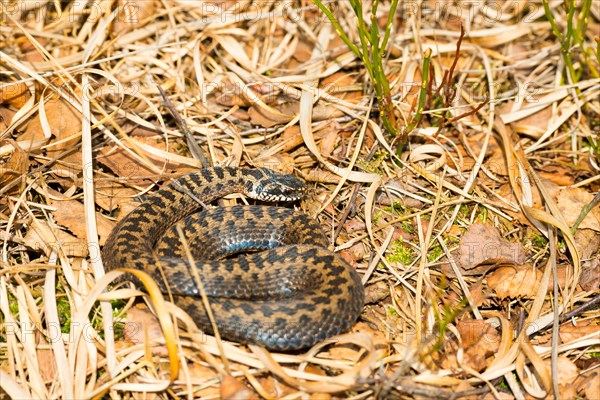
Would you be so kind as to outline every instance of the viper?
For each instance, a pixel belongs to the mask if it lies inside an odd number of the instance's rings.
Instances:
[[[146,271],[152,276],[164,293],[170,292],[178,306],[185,310],[204,331],[212,333],[211,324],[200,297],[200,292],[190,268],[196,268],[215,318],[220,335],[227,340],[261,345],[273,350],[285,351],[306,348],[320,341],[348,330],[355,322],[364,305],[364,290],[358,274],[343,258],[327,249],[328,240],[317,222],[306,215],[287,208],[260,205],[223,207],[209,207],[210,203],[228,194],[239,193],[261,202],[288,202],[300,200],[307,190],[304,182],[292,175],[285,175],[263,168],[214,167],[199,170],[178,179],[146,197],[144,202],[121,220],[111,232],[102,251],[103,263],[108,270],[124,267]],[[193,255],[187,258],[175,224],[180,224]]]

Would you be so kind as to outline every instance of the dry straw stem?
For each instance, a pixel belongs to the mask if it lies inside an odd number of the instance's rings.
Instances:
[[[600,80],[585,69],[594,57],[571,64],[581,72],[578,82],[565,81],[560,44],[540,7],[523,10],[506,4],[497,18],[488,7],[463,3],[433,12],[400,8],[393,17],[385,13],[385,1],[374,21],[395,23],[384,62],[397,121],[413,121],[415,94],[407,89],[422,82],[424,50],[431,49],[431,87],[420,121],[409,136],[410,151],[397,158],[392,137],[381,128],[363,64],[336,36],[335,29],[314,5],[295,8],[286,2],[236,3],[215,11],[196,1],[139,2],[136,15],[126,2],[13,2],[1,2],[0,75],[0,387],[12,398],[62,398],[143,397],[153,392],[157,397],[218,398],[223,387],[236,382],[264,398],[297,398],[326,393],[345,398],[383,398],[386,394],[443,395],[452,390],[517,398],[576,395],[593,396],[575,382],[564,383],[556,359],[565,357],[584,380],[591,354],[598,351],[597,309],[586,309],[565,322],[559,317],[594,298],[595,290],[584,287],[598,249],[582,248],[585,234],[599,235],[592,229],[571,231],[573,224],[554,192],[578,188],[592,195],[599,190],[596,125],[599,113]],[[312,189],[302,207],[331,231],[331,244],[360,272],[368,294],[374,294],[355,329],[297,354],[280,354],[203,335],[186,314],[163,298],[149,278],[136,271],[144,285],[137,290],[114,282],[123,272],[104,273],[98,251],[106,234],[100,220],[115,221],[137,203],[137,197],[202,164],[187,148],[186,138],[167,111],[158,87],[162,88],[212,165],[268,166],[307,178]],[[489,272],[472,272],[457,262],[463,234],[476,221],[492,225],[509,241],[522,244],[533,256],[529,261],[542,280],[530,297],[502,299],[486,285]],[[134,343],[114,329],[142,298],[158,318],[159,334],[146,327],[143,340]],[[483,319],[498,336],[497,348],[478,365],[462,322]],[[340,2],[334,12],[341,28],[353,43],[360,44],[348,3]],[[56,202],[81,202],[76,230],[61,219]],[[598,27],[598,12],[592,7],[582,49],[595,48],[591,30]],[[551,2],[549,8],[559,26],[567,21],[561,2]],[[76,118],[55,115],[59,101],[70,106]],[[436,87],[455,61],[454,80],[445,87]],[[457,90],[449,104],[433,94]],[[580,336],[562,337],[564,328],[581,328]],[[23,169],[13,163],[21,153],[30,164]],[[24,87],[18,103],[5,94]],[[455,60],[461,23],[466,32]],[[546,290],[552,281],[558,286],[551,294]],[[240,201],[233,195],[224,204]]]

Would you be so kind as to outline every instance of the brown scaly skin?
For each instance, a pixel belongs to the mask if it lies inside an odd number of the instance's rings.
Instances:
[[[178,305],[188,312],[200,327],[210,332],[211,328],[197,288],[173,226],[181,220],[193,253],[198,274],[206,291],[221,336],[232,341],[257,344],[279,351],[302,349],[344,331],[354,324],[364,305],[364,290],[358,275],[342,258],[326,249],[327,241],[318,224],[305,215],[283,208],[260,206],[241,206],[205,210],[193,216],[202,207],[186,191],[205,204],[230,193],[242,193],[250,197],[268,201],[298,200],[304,193],[304,183],[290,175],[281,175],[265,169],[215,168],[201,170],[183,177],[148,197],[145,202],[119,222],[109,237],[103,250],[104,265],[109,269],[124,267],[140,269],[150,273],[164,292],[167,284]],[[161,268],[167,282],[163,282]],[[234,255],[259,250],[255,253]]]

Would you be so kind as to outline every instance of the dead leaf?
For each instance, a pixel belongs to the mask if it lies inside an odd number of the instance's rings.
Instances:
[[[582,260],[590,259],[589,258],[600,249],[600,233],[590,229],[579,229],[574,233],[575,244],[578,251]]]
[[[500,396],[496,396],[496,394],[491,392],[489,392],[480,399],[483,400],[513,400],[516,398],[510,393],[501,391],[497,393]]]
[[[363,97],[362,90],[362,86],[357,84],[356,78],[346,72],[340,71],[321,79],[320,87],[325,89],[337,98],[341,99],[348,102],[355,103],[359,102]]]
[[[558,193],[557,200],[557,205],[569,226],[573,226],[578,218],[583,207],[591,203],[594,197],[594,195],[581,188],[567,188],[562,190]],[[594,206],[579,225],[579,229],[592,229],[596,231],[600,231],[600,205]]]
[[[21,179],[23,185],[25,184],[26,174],[30,164],[28,154],[20,148],[16,141],[9,139],[1,142],[11,144],[14,150],[5,162],[0,159],[0,187],[2,187],[16,179]],[[17,192],[19,192],[20,186],[15,184],[9,191],[10,194]]]
[[[479,279],[473,283],[469,286],[469,290],[472,296],[475,306],[479,307],[487,303],[487,299],[486,292],[484,289],[483,280]]]
[[[123,339],[119,340],[116,344],[118,348],[122,348],[148,343],[152,343],[152,353],[161,356],[167,356],[167,350],[165,346],[160,344],[164,337],[159,323],[155,315],[150,311],[145,304],[139,304],[129,309],[121,322],[123,325]]]
[[[23,239],[25,245],[37,251],[41,251],[48,256],[52,250],[60,249],[67,257],[86,257],[88,254],[88,247],[86,242],[60,229],[56,226],[50,224],[44,220],[36,220],[27,231],[26,235]]]
[[[572,267],[567,264],[561,264],[557,266],[557,272],[556,270],[558,286],[562,288],[566,286],[565,285],[567,280],[567,276],[572,276]],[[547,293],[551,293],[553,290],[554,278],[551,273],[547,289]]]
[[[97,205],[106,211],[112,213],[116,208],[120,210],[118,217],[126,215],[141,204],[137,196],[138,195],[138,191],[117,182],[110,182],[99,180],[95,182],[95,200]]]
[[[16,109],[20,109],[24,106],[31,96],[31,94],[26,84],[22,82],[17,83],[7,83],[0,85],[0,104],[5,104]]]
[[[208,98],[209,101],[223,106],[230,107],[236,106],[243,107],[249,107],[252,103],[243,93],[246,89],[242,86],[233,82],[229,79],[224,79],[219,83],[217,87],[211,87],[212,91]],[[258,96],[258,93],[253,93]]]
[[[455,393],[469,391],[475,389],[475,387],[471,385],[468,381],[464,380],[461,380],[459,384],[452,388]],[[480,400],[477,395],[473,395],[471,396],[461,396],[461,400]]]
[[[600,287],[600,254],[590,260],[582,261],[581,266],[582,266],[582,270],[580,278],[579,283],[582,289],[586,291],[597,291]]]
[[[387,283],[380,281],[373,284],[365,287],[365,304],[372,304],[377,303],[382,300],[389,296],[390,296],[390,290]]]
[[[569,343],[574,341],[580,338],[591,334],[596,333],[600,334],[600,325],[581,325],[575,326],[570,323],[568,324],[564,324],[559,327],[559,337],[563,343]]]
[[[85,221],[85,209],[83,204],[75,200],[68,200],[60,201],[54,200],[49,203],[57,209],[52,213],[57,223],[67,228],[80,239],[87,240],[87,237]],[[95,212],[100,245],[103,245],[108,236],[116,224],[101,214]]]
[[[156,4],[154,0],[148,1],[136,2],[128,0],[119,0],[117,5],[121,8],[112,26],[112,33],[114,37],[121,35],[136,29],[140,29],[150,21],[152,21],[151,16],[155,13]]]
[[[366,231],[366,222],[362,221],[357,218],[354,218],[347,221],[346,222],[343,227],[344,229],[347,233],[351,233],[359,231]]]
[[[255,159],[254,164],[255,167],[265,167],[272,170],[286,174],[292,174],[295,166],[294,159],[289,153],[280,152],[276,152],[278,153],[269,156]]]
[[[318,168],[314,168],[309,171],[310,172],[303,177],[307,182],[311,182],[328,183],[335,184],[339,183],[340,177],[337,175],[327,170]]]
[[[485,224],[477,223],[470,226],[460,240],[458,264],[465,270],[469,270],[483,264],[522,264],[525,260],[525,250],[520,243],[512,243],[502,238],[495,227]]]
[[[156,166],[155,170],[143,163],[121,147],[115,146],[107,146],[101,149],[98,153],[97,160],[108,167],[120,178],[127,178],[129,183],[134,185],[139,184],[146,185],[152,182],[144,177],[153,177],[157,175],[157,171],[165,170],[168,172],[176,172],[184,173],[194,171],[198,169],[188,165],[184,165],[178,162],[166,160],[163,158],[145,151],[142,147],[135,145],[140,144],[147,145],[162,151],[167,151],[166,145],[163,141],[147,137],[137,137],[124,141],[125,147],[142,154],[142,159],[146,158],[150,164]]]
[[[325,157],[329,157],[333,153],[336,144],[339,139],[339,130],[335,124],[330,124],[318,131],[318,135],[321,139],[319,146],[320,148],[320,153]]]
[[[70,103],[56,95],[46,101],[44,109],[50,132],[53,136],[46,146],[46,153],[48,157],[53,158],[64,152],[73,148],[80,140],[79,136],[72,137],[81,132],[82,122],[81,124],[82,116]],[[43,133],[41,120],[39,114],[36,118],[32,118],[28,123],[24,133],[18,138],[19,142],[25,141],[32,142],[45,138]],[[81,165],[81,155],[78,151],[70,153],[68,157],[63,157],[62,160],[74,163],[76,165]]]
[[[302,65],[310,60],[314,47],[314,45],[311,40],[310,43],[307,39],[306,41],[301,39],[298,43],[289,67],[299,66],[297,65]]]
[[[190,380],[193,382],[202,382],[217,381],[219,377],[215,370],[210,367],[203,365],[198,362],[191,363],[188,363],[187,368]],[[200,390],[199,386],[194,388],[194,399],[216,399],[220,398],[220,389],[218,383],[216,383],[210,386],[206,386]],[[194,359],[195,355],[189,354],[188,360]],[[188,353],[187,349],[183,349]]]
[[[21,45],[20,47],[21,53],[20,60],[25,61],[32,63],[45,61],[44,56],[32,42],[28,40],[20,41]],[[45,48],[48,44],[48,39],[41,37],[37,37],[36,39],[39,45]]]
[[[272,108],[267,108],[259,104],[254,104],[248,109],[248,114],[252,123],[256,125],[259,125],[265,128],[269,128],[279,124],[284,124],[292,120],[294,115],[283,113],[276,110]]]
[[[312,400],[330,400],[333,398],[330,394],[326,393],[311,393],[309,399]]]
[[[457,327],[461,337],[464,350],[463,359],[463,363],[465,363],[477,371],[483,371],[488,365],[487,359],[498,351],[500,342],[500,338],[498,332],[489,324],[483,320],[467,319],[458,322]]]
[[[280,143],[283,143],[283,148],[282,146],[281,151],[285,152],[289,152],[303,143],[303,139],[298,125],[294,125],[285,129],[279,139]]]
[[[489,288],[495,291],[498,299],[515,298],[525,298],[529,299],[534,298],[539,287],[539,283],[542,273],[528,264],[524,264],[517,267],[503,267],[499,268],[489,275],[487,279],[487,284]]]
[[[56,359],[53,350],[51,350],[50,345],[44,336],[40,334],[40,332],[36,330],[35,333],[36,343],[37,341],[36,350],[36,354],[38,361],[40,369],[40,373],[43,380],[47,381],[52,380],[56,377],[57,372],[57,368]]]
[[[552,164],[548,165],[544,165],[542,169],[537,171],[538,175],[542,180],[554,183],[555,185],[564,186],[569,186],[575,183],[574,169],[573,167],[561,164]]]
[[[0,107],[0,131],[4,131],[8,126],[11,122],[16,112],[8,108],[1,106]],[[0,155],[2,154],[1,152]]]
[[[580,373],[577,367],[570,359],[563,355],[559,355],[557,361],[557,367],[558,371],[557,378],[559,386],[559,393],[557,398],[562,399],[571,399],[576,398],[576,388],[573,383]],[[549,358],[544,361],[549,371],[551,368],[551,361]]]
[[[292,393],[296,393],[297,389],[287,384],[281,380],[276,379],[273,375],[270,374],[266,375],[257,377],[258,382],[261,386],[264,392],[271,395],[275,399],[285,398]]]
[[[578,388],[582,388],[585,394],[585,398],[590,399],[600,399],[600,374],[597,370],[588,371],[584,376],[586,376],[580,384]]]
[[[251,390],[236,379],[229,375],[223,377],[221,383],[220,394],[220,398],[226,400],[248,400],[259,399]]]
[[[531,137],[538,140],[547,129],[553,115],[553,111],[552,107],[546,107],[546,108],[511,123],[508,125],[517,133]],[[535,95],[530,95],[525,97],[535,103],[538,100]],[[531,102],[527,102],[522,105],[525,108],[531,105]],[[512,104],[506,104],[510,106]]]
[[[343,116],[344,114],[340,109],[329,104],[319,102],[313,107],[312,116],[313,121],[328,121]],[[279,111],[285,115],[296,116],[300,113],[300,106],[299,102],[295,101],[296,102],[288,102],[283,104],[279,107]]]

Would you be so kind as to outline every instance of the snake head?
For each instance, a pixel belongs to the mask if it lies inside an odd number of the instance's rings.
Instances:
[[[292,175],[284,175],[265,168],[259,168],[255,169],[250,169],[246,171],[252,178],[247,181],[246,187],[248,196],[258,200],[273,202],[280,201],[295,201],[300,199],[304,196],[306,189],[304,182]]]

